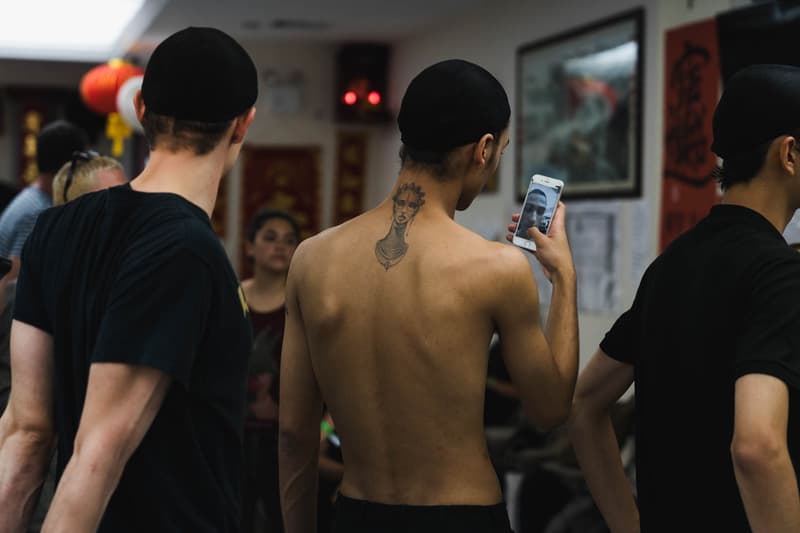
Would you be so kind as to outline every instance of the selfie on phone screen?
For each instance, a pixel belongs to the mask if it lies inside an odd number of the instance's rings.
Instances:
[[[516,233],[516,236],[524,239],[528,239],[528,229],[532,227],[537,227],[541,233],[546,234],[548,230],[557,205],[561,189],[559,185],[551,186],[532,180],[526,197],[526,201],[521,214]]]

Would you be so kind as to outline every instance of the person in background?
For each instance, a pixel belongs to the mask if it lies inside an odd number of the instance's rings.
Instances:
[[[243,281],[241,285],[249,307],[254,336],[254,341],[248,367],[248,408],[244,434],[245,472],[243,496],[243,531],[247,533],[262,531],[259,526],[258,503],[263,504],[268,532],[277,533],[283,531],[278,480],[278,422],[279,374],[285,317],[286,278],[294,252],[299,242],[299,227],[295,219],[287,212],[267,208],[256,213],[250,223],[244,250],[253,265],[253,276]]]
[[[35,180],[15,197],[0,215],[0,257],[5,257],[12,260],[12,268],[4,277],[0,278],[0,295],[5,295],[5,286],[17,278],[22,248],[28,236],[33,229],[39,213],[52,205],[52,182],[55,174],[64,163],[70,161],[73,152],[86,150],[88,143],[88,137],[82,129],[72,123],[62,120],[58,120],[45,125],[36,137],[36,159],[39,174]]]
[[[259,74],[248,52],[230,36],[215,28],[189,27],[166,38],[152,52],[134,102],[151,151],[145,168],[131,183],[94,193],[42,213],[22,252],[11,337],[12,394],[0,424],[0,532],[24,529],[53,446],[58,446],[59,483],[42,529],[44,533],[79,532],[119,533],[148,531],[237,532],[241,521],[241,453],[248,355],[252,342],[248,311],[238,279],[210,222],[223,176],[234,166],[254,116]]]
[[[619,317],[581,373],[576,388],[570,426],[574,449],[594,498],[613,533],[660,532],[790,533],[800,531],[800,495],[797,472],[800,467],[800,258],[781,235],[800,203],[800,68],[783,65],[752,65],[730,77],[713,116],[713,151],[724,160],[719,179],[724,196],[703,220],[672,243],[646,270],[630,309]],[[619,398],[635,382],[636,498],[624,471],[618,443],[611,428],[610,411]]]
[[[64,164],[53,179],[52,188],[53,205],[60,205],[87,193],[92,192],[127,183],[127,179],[121,164],[116,159],[98,154],[92,151],[74,152],[70,162]]]

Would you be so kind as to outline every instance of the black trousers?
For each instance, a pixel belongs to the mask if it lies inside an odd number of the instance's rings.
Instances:
[[[334,527],[334,533],[425,533],[429,532],[446,533],[513,533],[510,527],[505,505],[501,503],[489,506],[466,505],[419,506],[382,504],[349,498],[340,494],[337,500]]]

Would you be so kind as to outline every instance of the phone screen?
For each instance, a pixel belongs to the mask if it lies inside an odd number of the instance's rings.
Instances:
[[[516,237],[529,240],[528,229],[532,227],[537,227],[543,234],[547,233],[561,193],[561,185],[550,186],[536,181],[531,181],[517,227],[515,235]]]
[[[6,258],[2,257],[0,257],[0,279],[4,276],[11,270],[12,264],[10,260]]]

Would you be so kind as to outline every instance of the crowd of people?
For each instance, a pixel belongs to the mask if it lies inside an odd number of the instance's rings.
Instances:
[[[424,68],[407,86],[398,114],[402,165],[394,188],[377,207],[301,242],[298,223],[288,212],[265,208],[251,219],[244,248],[254,274],[240,281],[210,223],[221,181],[235,163],[254,117],[259,78],[251,57],[235,39],[213,28],[188,28],[166,38],[153,52],[134,102],[151,151],[144,170],[129,181],[118,161],[90,151],[85,133],[65,120],[46,125],[37,138],[38,179],[14,197],[0,216],[0,255],[12,261],[2,281],[0,344],[0,532],[178,531],[304,533],[459,531],[511,532],[503,473],[515,470],[528,474],[513,498],[523,510],[513,521],[522,531],[770,532],[800,531],[798,388],[800,384],[800,257],[780,236],[800,202],[800,67],[751,65],[729,79],[713,117],[714,151],[721,159],[722,203],[658,257],[646,271],[630,308],[619,317],[579,376],[577,282],[565,224],[569,209],[560,202],[545,234],[532,222],[527,232],[553,291],[546,321],[541,318],[537,286],[525,253],[515,247],[486,240],[453,221],[455,211],[467,209],[497,168],[509,139],[510,106],[501,82],[480,65],[453,58]],[[521,411],[528,431],[500,453],[487,446],[486,425],[517,423]],[[507,228],[509,241],[521,222],[517,213]],[[625,443],[635,450],[635,463],[626,459]],[[634,400],[622,396],[635,383]]]

